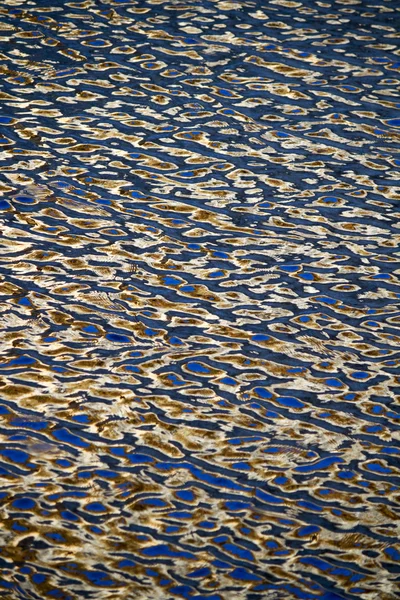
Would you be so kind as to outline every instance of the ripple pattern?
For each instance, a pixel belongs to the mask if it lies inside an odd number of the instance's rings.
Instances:
[[[400,417],[400,175],[399,15],[396,0],[237,0],[20,0],[3,0],[0,7],[0,331],[0,596],[8,600],[357,600],[394,600],[399,597]]]

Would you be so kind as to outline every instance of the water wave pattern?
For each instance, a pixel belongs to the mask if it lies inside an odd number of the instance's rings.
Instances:
[[[292,600],[393,600],[399,597],[399,445],[400,339],[399,15],[396,0],[272,1],[168,0],[3,0],[0,7],[1,106],[0,293],[1,356],[0,361],[0,596],[10,600]]]

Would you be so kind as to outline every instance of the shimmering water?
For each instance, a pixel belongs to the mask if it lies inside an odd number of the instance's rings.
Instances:
[[[399,597],[399,560],[400,220],[399,199],[400,82],[399,15],[396,0],[339,1],[89,0],[84,2],[3,0],[0,7],[1,130],[0,375],[0,596],[7,599],[210,600],[393,600]]]

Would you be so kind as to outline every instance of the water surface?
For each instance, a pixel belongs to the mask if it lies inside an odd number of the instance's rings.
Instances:
[[[398,4],[394,1],[312,1],[88,0],[84,2],[4,0],[0,8],[1,105],[0,200],[0,477],[0,596],[8,599],[98,600],[394,600],[399,597],[399,420],[400,362],[399,153],[400,125]]]

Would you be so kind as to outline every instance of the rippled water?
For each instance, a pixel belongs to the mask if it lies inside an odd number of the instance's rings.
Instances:
[[[1,104],[0,403],[0,596],[7,599],[212,600],[393,600],[399,597],[399,548],[400,232],[399,188],[400,86],[399,14],[396,1],[312,1],[88,0],[84,2],[4,0],[0,7]]]

